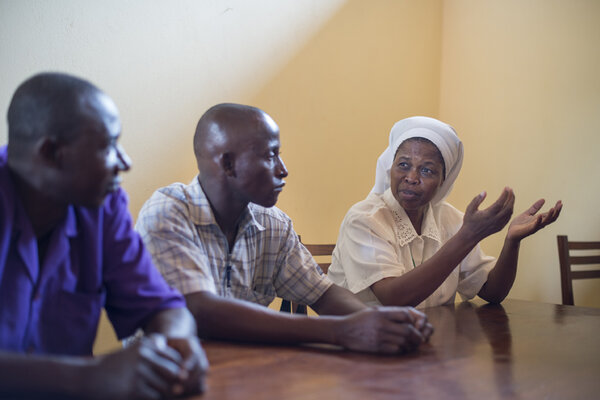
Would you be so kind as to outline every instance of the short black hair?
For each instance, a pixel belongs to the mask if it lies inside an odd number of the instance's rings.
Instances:
[[[82,117],[79,112],[82,94],[87,93],[99,92],[100,90],[90,82],[68,74],[52,72],[46,72],[35,75],[24,82],[17,88],[11,100],[7,115],[9,144],[26,143],[47,136],[63,141],[69,141],[73,139],[74,128],[80,123]]]

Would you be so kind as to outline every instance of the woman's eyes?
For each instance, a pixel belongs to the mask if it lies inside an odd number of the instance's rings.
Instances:
[[[437,174],[435,170],[427,167],[421,167],[420,169],[420,173],[427,176],[433,175]],[[396,164],[398,168],[404,170],[408,170],[412,167],[409,163],[405,162],[400,162]]]

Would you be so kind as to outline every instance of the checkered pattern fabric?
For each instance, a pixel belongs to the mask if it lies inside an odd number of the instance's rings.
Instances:
[[[185,294],[201,291],[207,291],[226,297],[239,299],[267,305],[277,296],[291,301],[310,305],[317,301],[332,283],[323,275],[311,255],[300,242],[287,215],[275,207],[265,208],[251,203],[244,212],[233,248],[229,249],[228,241],[217,224],[208,201],[196,177],[189,185],[178,183],[159,189],[145,204],[140,212],[136,226],[153,258],[155,263],[169,284]]]

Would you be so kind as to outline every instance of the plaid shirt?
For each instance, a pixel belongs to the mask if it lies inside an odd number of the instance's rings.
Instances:
[[[293,229],[291,219],[276,207],[266,208],[250,203],[241,220],[233,249],[229,249],[228,241],[217,224],[207,199],[196,177],[189,185],[178,183],[157,190],[141,209],[136,226],[153,258],[155,263],[169,284],[185,294],[201,291],[207,291],[226,297],[239,299],[267,305],[277,296],[303,304],[314,304],[332,284],[321,272],[311,255],[301,243]]]

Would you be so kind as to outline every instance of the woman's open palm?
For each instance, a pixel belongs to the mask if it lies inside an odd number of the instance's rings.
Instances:
[[[545,213],[537,214],[545,202],[542,198],[533,204],[530,208],[513,219],[513,220],[509,226],[507,234],[507,239],[512,240],[521,240],[526,237],[533,234],[539,230],[552,223],[557,219],[562,208],[562,202],[559,200],[556,205],[546,212]]]

